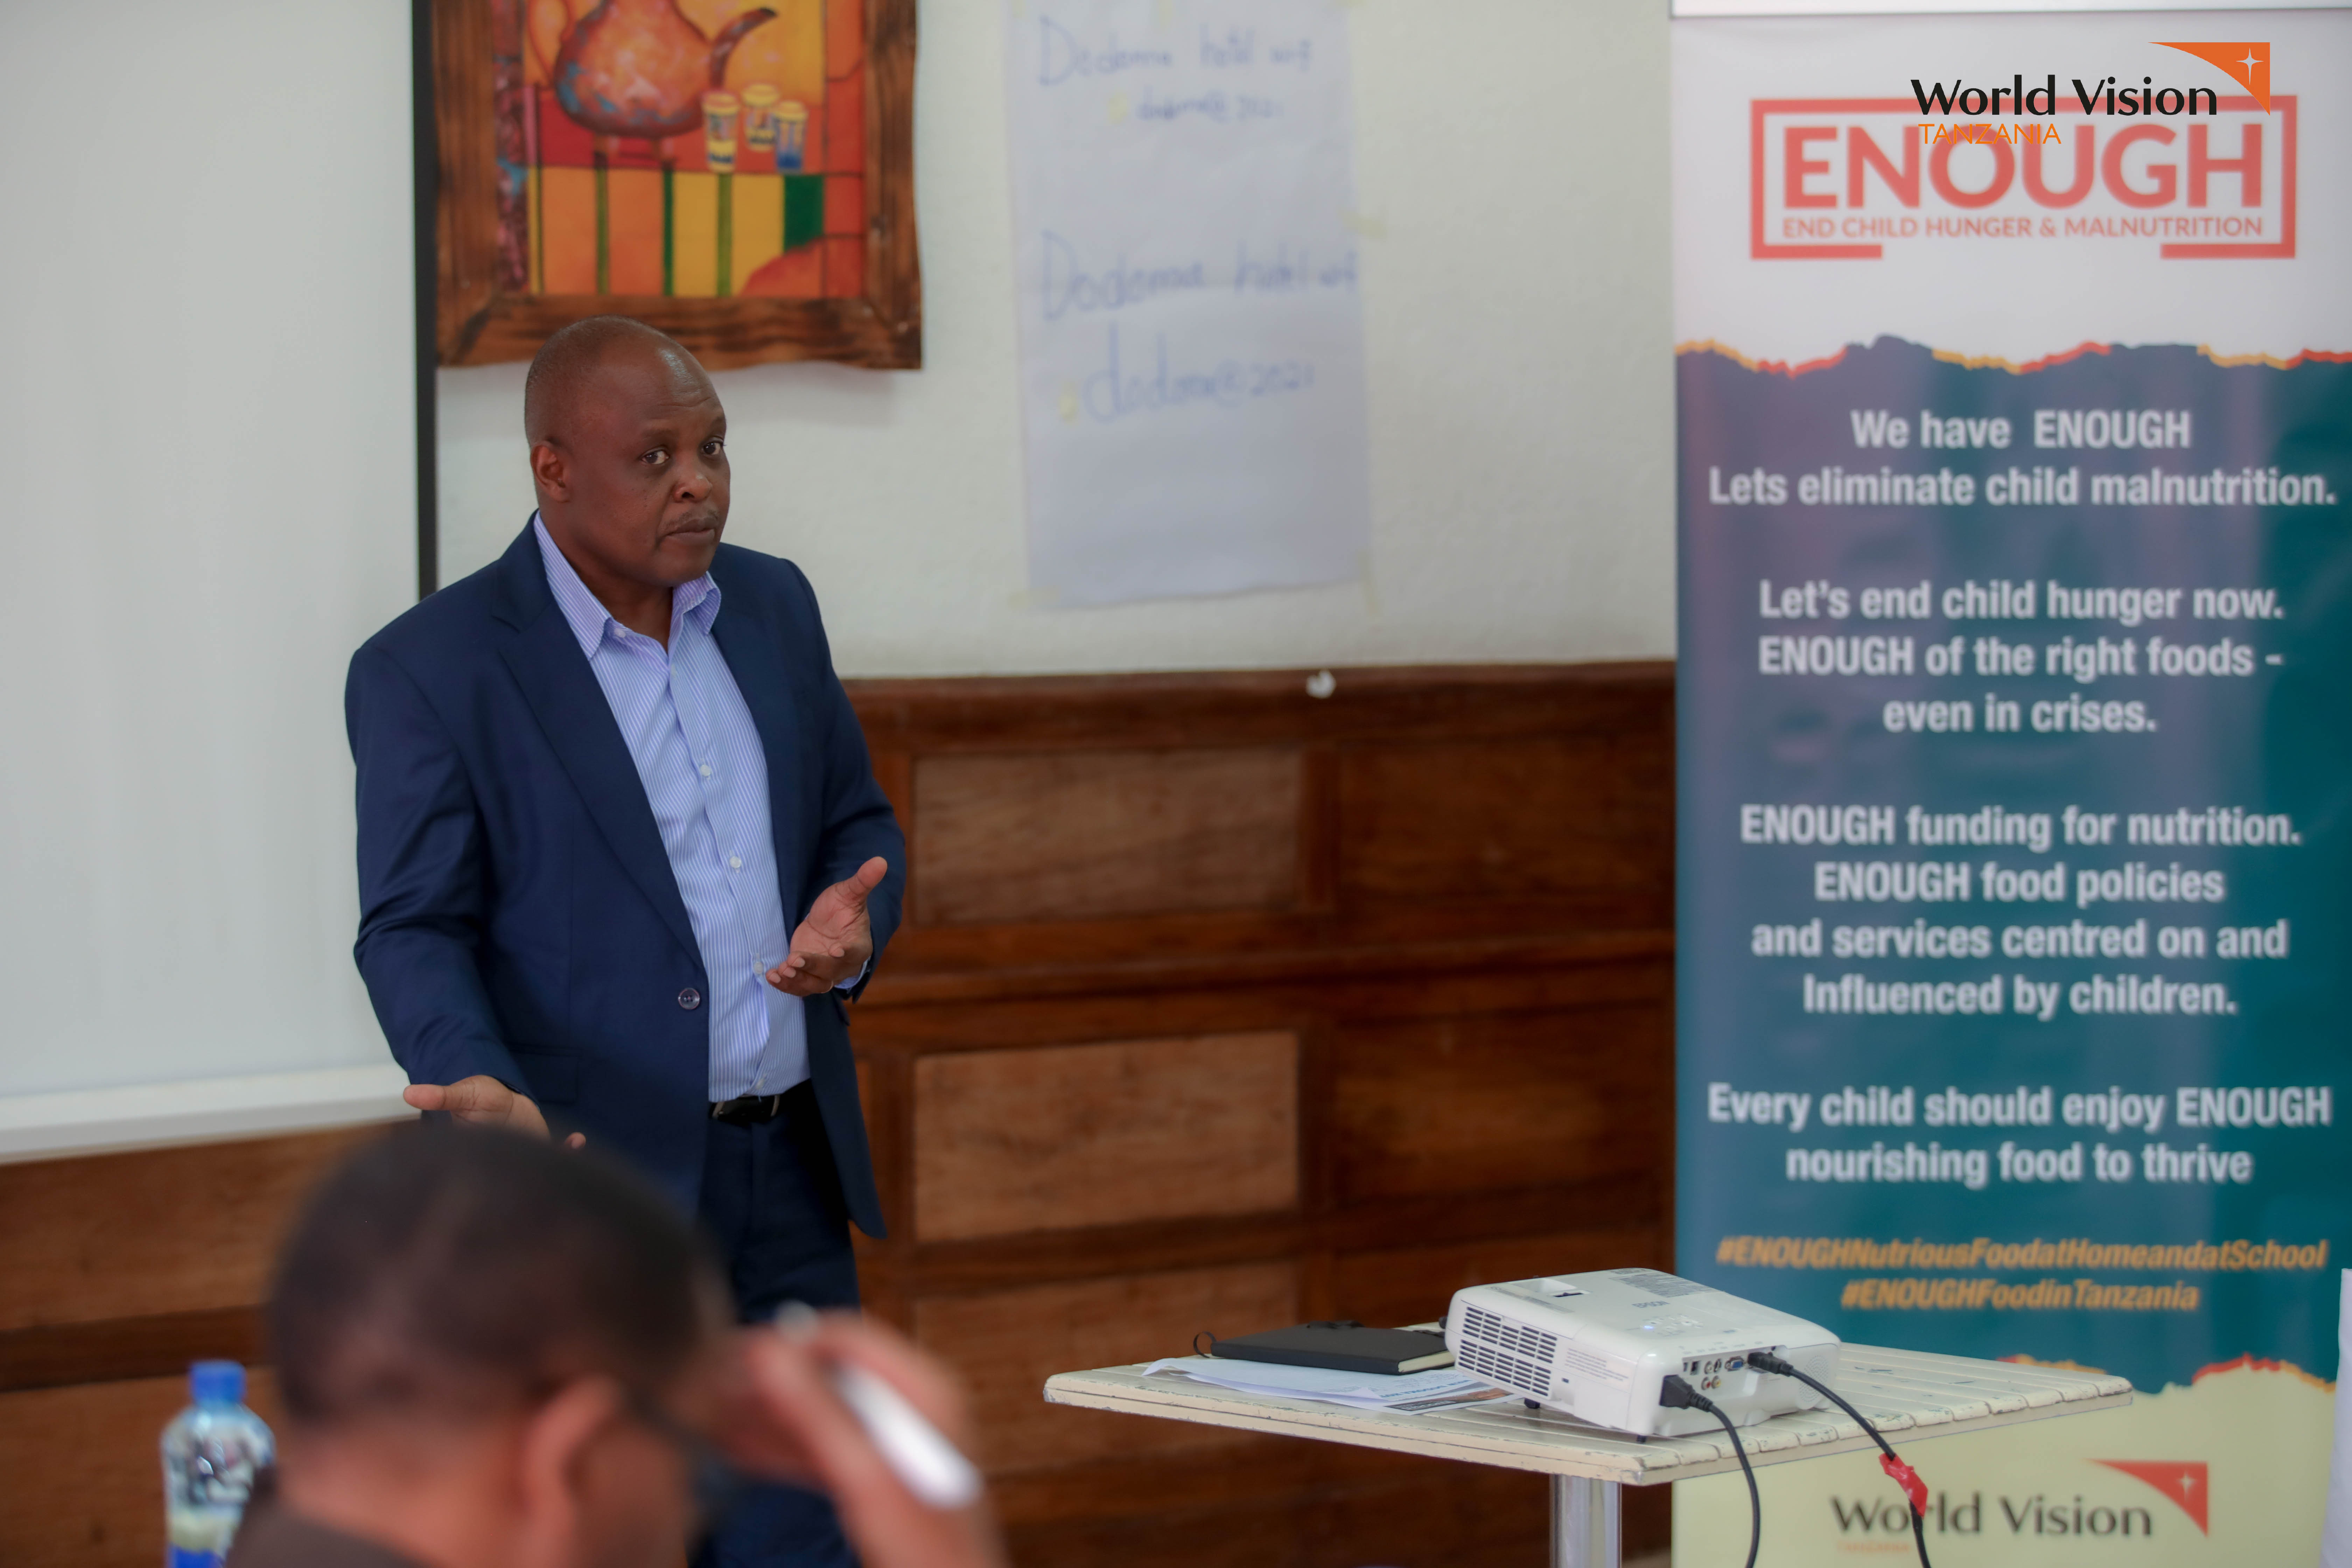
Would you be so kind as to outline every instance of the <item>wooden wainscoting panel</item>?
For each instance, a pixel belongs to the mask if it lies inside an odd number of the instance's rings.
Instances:
[[[991,1473],[1019,1473],[1120,1455],[1158,1454],[1247,1441],[1279,1443],[1199,1426],[1046,1405],[1041,1392],[1047,1378],[1058,1372],[1133,1363],[1181,1352],[1198,1331],[1239,1334],[1298,1321],[1298,1269],[1287,1261],[1045,1285],[987,1294],[918,1300],[914,1312],[917,1340],[955,1367],[966,1380],[979,1432],[980,1461]]]
[[[0,1331],[0,1392],[161,1375],[181,1372],[196,1360],[228,1359],[250,1364],[268,1358],[261,1307],[257,1305],[200,1310],[187,1312],[35,1326]]]
[[[1592,1182],[1622,1173],[1656,1173],[1671,1160],[1672,1047],[1669,1020],[1663,1007],[1623,1007],[1350,1025],[1336,1049],[1331,1114],[1338,1194],[1342,1204]]]
[[[1360,1568],[1368,1563],[1415,1568],[1532,1568],[1541,1562],[1549,1495],[1544,1477],[1424,1458],[1385,1475],[1347,1483],[1295,1487],[1289,1497],[1242,1497],[1210,1508],[1148,1510],[1126,1517],[1009,1527],[1008,1544],[1015,1563],[1073,1568]]]
[[[1673,774],[1669,738],[1664,733],[1626,736],[1603,732],[1459,744],[1352,748],[1340,760],[1341,882],[1348,894],[1369,900],[1462,902],[1659,889],[1671,872]]]
[[[276,1246],[303,1195],[328,1166],[383,1130],[362,1128],[207,1145],[0,1165],[0,1331],[252,1305],[262,1299]]]
[[[925,1243],[1058,1229],[1291,1209],[1297,1202],[1297,1038],[1288,1031],[925,1056],[917,1060],[913,1076],[916,1236]]]
[[[914,919],[924,924],[1091,919],[1156,912],[1280,908],[1296,901],[1299,881],[1303,762],[1294,748],[1059,752],[919,756],[914,767]]]
[[[996,752],[1020,750],[1192,748],[1288,743],[1304,739],[1339,742],[1459,742],[1511,736],[1672,733],[1673,662],[1654,660],[1557,665],[1463,665],[1339,668],[1335,694],[1318,700],[1307,689],[1311,669],[852,680],[845,683],[873,752],[924,754]]]
[[[164,1559],[163,1499],[158,1447],[163,1428],[189,1400],[185,1374],[0,1394],[0,1564],[37,1568],[152,1568]],[[266,1371],[254,1372],[247,1401],[275,1431],[283,1424],[274,1378]]]

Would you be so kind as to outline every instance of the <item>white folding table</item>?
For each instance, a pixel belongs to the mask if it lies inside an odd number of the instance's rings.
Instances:
[[[1365,1447],[1549,1474],[1551,1480],[1551,1561],[1556,1568],[1619,1568],[1619,1489],[1717,1475],[1738,1466],[1723,1433],[1647,1440],[1584,1425],[1516,1400],[1418,1413],[1372,1411],[1226,1390],[1167,1374],[1145,1377],[1140,1364],[1055,1374],[1044,1387],[1050,1403]],[[2126,1379],[2088,1372],[1847,1344],[1835,1387],[1895,1444],[2127,1405],[2133,1394]],[[1740,1430],[1752,1464],[1758,1467],[1875,1448],[1854,1422],[1833,1409],[1780,1416]]]

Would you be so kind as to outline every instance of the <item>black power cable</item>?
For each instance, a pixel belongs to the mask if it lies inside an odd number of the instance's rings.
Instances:
[[[1746,1568],[1754,1568],[1760,1542],[1761,1514],[1760,1499],[1753,1471],[1735,1426],[1726,1412],[1677,1374],[1667,1374],[1662,1382],[1659,1405],[1671,1408],[1695,1408],[1714,1415],[1723,1426],[1731,1441],[1746,1479],[1751,1500],[1751,1540]]]
[[[1883,1450],[1882,1468],[1904,1489],[1909,1506],[1916,1546],[1921,1568],[1930,1568],[1924,1539],[1924,1518],[1927,1497],[1926,1485],[1912,1468],[1900,1459],[1874,1425],[1835,1391],[1786,1360],[1769,1352],[1755,1352],[1747,1356],[1748,1364],[1758,1371],[1796,1378],[1832,1402],[1860,1426]]]

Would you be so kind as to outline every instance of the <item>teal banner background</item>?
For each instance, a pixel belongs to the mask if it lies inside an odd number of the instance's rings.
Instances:
[[[2352,476],[2352,363],[2226,365],[2188,347],[2091,349],[2025,370],[1951,363],[1921,345],[1886,338],[1793,375],[1703,349],[1680,354],[1679,1243],[1681,1272],[1822,1322],[1850,1341],[2086,1363],[2154,1389],[2244,1354],[2335,1376],[2337,1271],[2352,1237],[2352,1110],[2339,1078],[2352,1012],[2352,552],[2342,495]],[[2181,1125],[2185,1102],[2223,1124]]]

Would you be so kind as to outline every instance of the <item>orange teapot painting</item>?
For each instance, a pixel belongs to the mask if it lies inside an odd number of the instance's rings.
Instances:
[[[495,0],[513,73],[496,95],[507,198],[501,202],[501,260],[519,292],[541,295],[856,297],[864,291],[864,15],[856,0]]]
[[[744,36],[777,16],[766,6],[740,14],[709,39],[669,0],[604,0],[569,29],[553,64],[554,94],[565,113],[591,131],[610,136],[660,140],[691,132],[702,121],[702,93],[723,88],[729,58]]]

